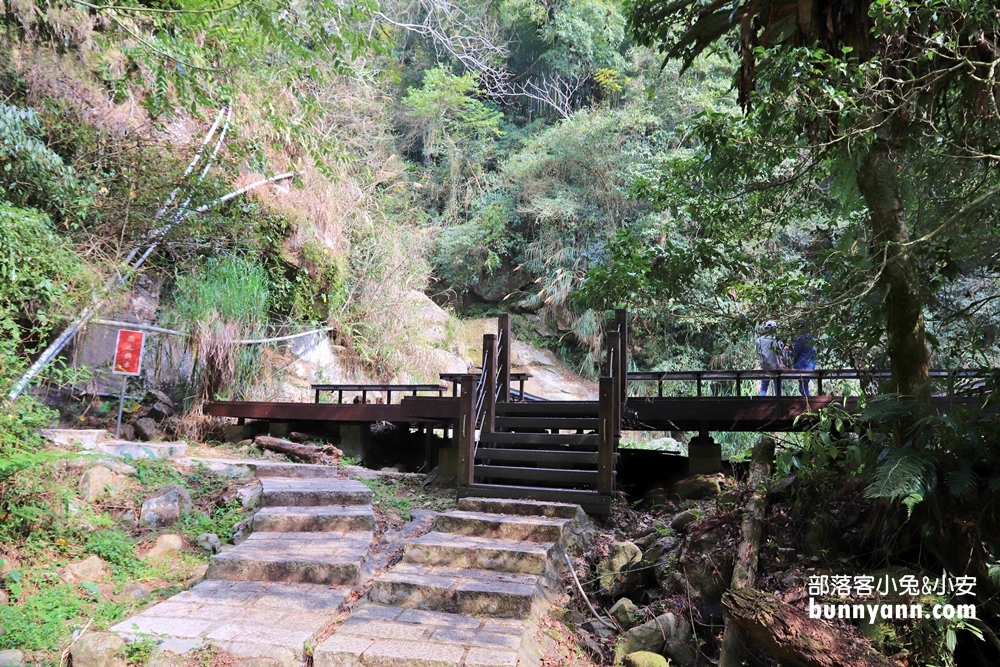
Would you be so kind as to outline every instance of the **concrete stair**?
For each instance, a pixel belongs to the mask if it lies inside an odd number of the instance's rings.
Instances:
[[[540,661],[533,639],[547,584],[561,563],[561,553],[582,510],[573,504],[469,498],[461,499],[458,510],[437,515],[432,531],[405,544],[403,560],[373,581],[367,600],[314,651],[314,667],[535,667]]]
[[[259,581],[332,585],[358,584],[361,563],[373,536],[372,532],[333,533],[255,532],[243,543],[232,550],[213,556],[205,578],[235,581]]]
[[[307,507],[341,505],[370,505],[373,497],[372,492],[368,487],[357,481],[335,478],[297,478],[265,476],[261,478],[262,488],[262,507]]]
[[[369,505],[340,505],[334,506],[290,507],[286,506],[265,507],[256,513],[253,519],[253,529],[257,532],[333,532],[374,531],[375,527],[374,513]]]
[[[358,584],[362,566],[373,537],[374,522],[371,491],[361,483],[336,477],[336,467],[277,463],[263,463],[251,467],[261,479],[263,507],[253,519],[254,531],[246,541],[212,558],[205,581],[110,628],[130,640],[154,636],[162,650],[181,654],[208,643],[237,657],[264,657],[276,660],[284,667],[301,667],[307,660],[308,649],[324,636],[337,617],[342,603]]]

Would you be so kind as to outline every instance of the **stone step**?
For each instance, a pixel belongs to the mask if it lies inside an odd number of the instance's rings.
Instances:
[[[202,582],[110,628],[128,641],[152,638],[160,651],[182,653],[206,644],[212,644],[238,657],[270,657],[285,665],[300,665],[305,657],[307,645],[312,645],[338,617],[340,605],[350,592],[349,586],[334,590],[328,586],[253,582],[216,581]]]
[[[297,507],[279,506],[262,508],[253,516],[253,530],[257,532],[336,532],[375,531],[375,515],[370,505],[333,505],[331,506]]]
[[[573,520],[582,520],[585,516],[580,506],[573,503],[567,503],[521,499],[491,498],[469,496],[458,500],[458,509],[463,511],[525,516],[549,517]]]
[[[370,505],[373,498],[371,490],[362,483],[352,480],[336,478],[293,478],[264,476],[260,478],[262,485],[262,507],[294,506],[298,507],[334,505]]]
[[[480,618],[468,615],[418,610],[363,602],[356,607],[352,616],[339,626],[334,634],[314,649],[313,667],[334,667],[370,665],[390,665],[394,667],[516,667],[523,636],[532,630],[528,622],[519,620]]]
[[[300,464],[294,463],[261,461],[252,465],[257,477],[277,477],[306,479],[313,478],[336,478],[338,473],[338,467],[333,465]]]
[[[369,599],[378,603],[425,610],[474,615],[484,615],[505,618],[524,618],[529,614],[540,576],[529,574],[505,573],[487,570],[454,568],[402,562],[374,580]]]
[[[564,527],[572,520],[568,519],[529,515],[504,515],[493,513],[473,511],[454,510],[438,514],[435,520],[434,530],[444,533],[536,542],[558,542],[563,535]]]
[[[362,563],[373,536],[371,532],[338,533],[254,532],[247,540],[236,547],[213,557],[205,578],[235,581],[261,581],[334,585],[357,583]]]
[[[545,570],[548,557],[554,546],[552,542],[532,542],[486,537],[458,535],[451,533],[431,532],[405,544],[404,561],[433,566],[444,566],[456,568],[467,568],[529,574],[542,574]]]

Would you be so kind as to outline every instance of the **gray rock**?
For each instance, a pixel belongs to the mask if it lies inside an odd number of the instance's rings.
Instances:
[[[71,649],[72,663],[74,667],[126,667],[126,658],[125,643],[123,639],[114,633],[90,633],[81,636]]]
[[[0,667],[20,667],[24,661],[24,654],[18,650],[4,650],[0,652]]]
[[[146,392],[142,403],[149,404],[162,403],[169,407],[172,412],[175,407],[175,405],[169,396],[165,393],[156,389],[151,389]]]
[[[697,520],[698,520],[699,516],[694,510],[685,510],[674,517],[671,523],[671,528],[677,531],[684,531],[688,525]]]
[[[135,582],[131,582],[124,587],[123,594],[126,599],[133,600],[144,600],[151,596],[151,590],[142,584]]]
[[[681,665],[690,665],[694,663],[695,656],[689,645],[691,638],[691,627],[689,623],[668,612],[646,623],[631,628],[622,635],[615,647],[615,662],[621,661],[624,656],[638,652],[648,652],[667,656]]]
[[[136,437],[140,440],[145,441],[152,441],[156,436],[156,424],[154,420],[148,417],[144,417],[135,421],[133,425]]]
[[[184,667],[186,661],[182,656],[161,651],[155,651],[150,657],[145,667]]]
[[[117,516],[116,520],[118,523],[129,528],[134,527],[135,521],[135,513],[131,510],[127,510]]]
[[[610,608],[609,613],[622,628],[627,629],[633,626],[639,618],[639,611],[637,606],[628,598],[621,598]]]
[[[139,525],[145,527],[165,527],[177,522],[182,514],[190,512],[193,506],[189,493],[181,487],[175,485],[161,495],[150,498],[143,502],[140,510]]]
[[[234,545],[238,545],[247,539],[252,531],[252,517],[243,520],[234,525],[232,539]]]
[[[720,483],[722,476],[721,474],[708,475],[709,474],[700,474],[687,477],[676,482],[673,487],[673,493],[683,500],[688,499],[700,499],[718,496],[721,492],[721,487]]]
[[[123,423],[120,427],[118,436],[121,440],[132,441],[136,440],[136,435],[135,430],[132,424]]]
[[[615,542],[610,545],[608,556],[602,559],[598,565],[599,585],[601,592],[611,598],[618,598],[626,596],[640,586],[642,575],[641,566],[642,552],[636,545],[630,542]]]
[[[653,546],[644,556],[644,562],[652,564],[654,576],[658,582],[662,582],[671,571],[675,570],[682,545],[681,539],[672,535],[658,539]]]
[[[236,494],[240,499],[241,505],[244,509],[255,509],[260,507],[262,495],[262,486],[259,481],[255,481],[248,485],[237,489]]]
[[[235,667],[284,667],[284,663],[275,659],[267,658],[248,658],[236,663]]]
[[[173,415],[175,410],[164,402],[157,402],[151,406],[147,413],[147,417],[157,422],[159,422]]]
[[[210,533],[201,533],[196,539],[196,544],[204,550],[214,554],[219,552],[221,545],[221,541],[217,535]]]
[[[618,633],[613,629],[605,625],[600,621],[595,619],[584,622],[581,626],[582,629],[601,639],[609,639],[615,636]]]
[[[666,658],[660,654],[646,651],[638,651],[625,656],[623,662],[624,667],[668,667],[668,663]]]
[[[84,560],[68,565],[61,571],[60,576],[67,583],[76,583],[80,581],[98,581],[104,578],[108,574],[103,560],[96,556],[90,556]]]
[[[143,556],[143,560],[152,560],[166,558],[175,555],[184,549],[184,540],[182,536],[174,534],[166,534],[158,536],[153,547]]]
[[[79,484],[81,497],[85,502],[93,503],[105,495],[112,498],[118,495],[128,481],[127,477],[114,472],[107,467],[102,465],[91,468],[82,474]]]

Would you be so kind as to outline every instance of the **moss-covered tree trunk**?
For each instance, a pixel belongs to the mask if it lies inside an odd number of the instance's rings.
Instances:
[[[765,435],[760,438],[752,454],[748,483],[752,495],[745,507],[741,530],[741,540],[738,547],[731,584],[731,589],[753,588],[755,584],[760,544],[763,536],[764,518],[767,507],[768,480],[774,458],[775,444],[774,439]],[[718,662],[719,667],[739,667],[743,662],[745,638],[742,628],[727,614],[725,618],[725,629]]]
[[[765,647],[784,662],[799,667],[889,667],[894,664],[875,650],[867,640],[822,620],[808,618],[807,614],[765,592],[747,588],[727,592],[723,597],[723,604],[728,615],[746,632],[747,640],[755,646]]]
[[[859,189],[869,210],[873,234],[872,255],[879,272],[878,283],[884,296],[886,313],[887,352],[890,359],[894,391],[907,396],[917,396],[919,388],[926,385],[929,375],[929,359],[926,345],[922,295],[917,267],[913,256],[908,226],[896,176],[898,166],[886,141],[878,140],[868,149],[858,174]]]

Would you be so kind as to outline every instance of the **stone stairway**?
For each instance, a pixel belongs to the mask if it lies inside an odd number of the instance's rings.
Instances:
[[[368,600],[359,604],[350,618],[338,626],[334,633],[314,650],[314,667],[531,667],[540,660],[533,638],[564,550],[584,516],[579,505],[525,500],[506,500],[468,497],[459,501],[459,510],[438,514],[432,531],[406,544],[402,561],[373,581]]]
[[[371,490],[359,482],[337,478],[336,467],[293,464],[273,464],[256,468],[262,484],[262,509],[254,516],[253,532],[245,542],[212,558],[205,581],[110,628],[130,641],[144,636],[158,641],[160,650],[182,653],[208,643],[237,657],[272,657],[288,667],[296,667],[306,660],[307,651],[337,618],[341,603],[359,583],[361,568],[373,537],[374,519]]]

